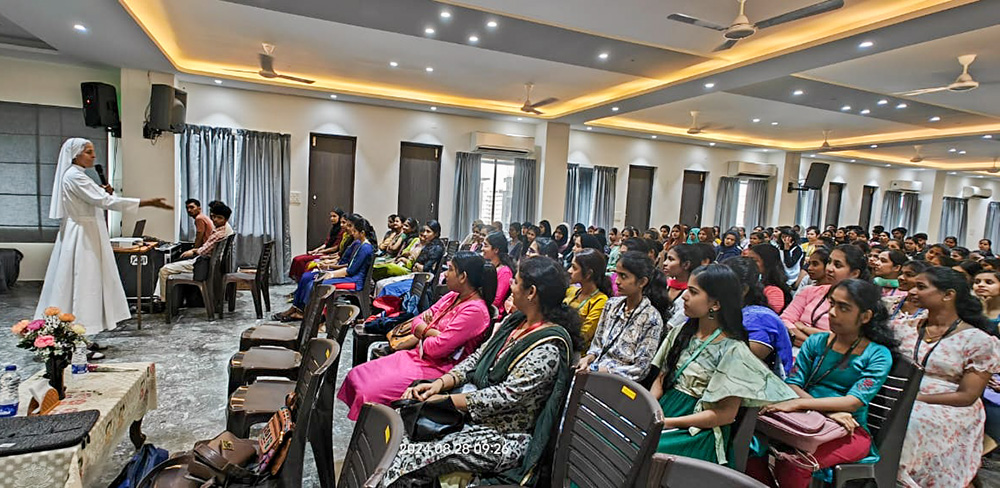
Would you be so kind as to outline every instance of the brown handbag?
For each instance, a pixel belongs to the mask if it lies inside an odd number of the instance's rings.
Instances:
[[[386,335],[390,347],[395,351],[404,348],[405,343],[414,337],[412,330],[412,319],[404,322],[396,326]]]
[[[192,477],[205,482],[213,482],[218,485],[224,486],[235,480],[252,480],[256,475],[246,467],[257,457],[257,441],[239,438],[230,432],[226,431],[209,440],[197,442],[193,450],[193,459],[188,466],[188,472]]]

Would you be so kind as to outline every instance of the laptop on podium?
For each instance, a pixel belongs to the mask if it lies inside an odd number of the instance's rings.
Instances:
[[[134,229],[132,235],[133,238],[142,238],[144,235],[144,229],[147,220],[144,219],[136,221]]]

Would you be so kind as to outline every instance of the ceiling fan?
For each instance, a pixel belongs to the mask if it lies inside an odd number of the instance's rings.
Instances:
[[[274,60],[272,53],[275,47],[274,44],[262,43],[263,53],[258,53],[260,71],[229,69],[226,70],[229,71],[247,73],[255,73],[264,78],[270,79],[279,78],[306,84],[312,84],[316,82],[314,80],[280,74],[274,71],[273,66]]]
[[[924,158],[921,154],[921,150],[922,146],[920,145],[914,145],[915,153],[915,154],[910,160],[910,162],[915,163],[919,163],[925,160],[924,159]]]
[[[544,114],[536,108],[542,106],[558,101],[558,98],[550,97],[534,103],[530,102],[531,91],[533,87],[533,83],[525,83],[526,95],[524,103],[520,109],[523,112],[539,115]]]
[[[732,127],[716,127],[709,124],[702,125],[698,125],[698,119],[699,111],[690,111],[692,119],[691,123],[689,127],[686,132],[691,135],[695,135],[699,134],[708,129],[715,129],[722,130],[729,129]]]
[[[823,131],[824,139],[822,146],[821,144],[820,150],[824,151],[828,151],[833,149],[833,147],[829,144],[828,139],[828,137],[831,131],[829,130],[825,130]]]
[[[746,0],[739,0],[739,13],[729,26],[724,26],[719,24],[683,14],[675,13],[668,16],[669,20],[681,22],[722,32],[726,41],[712,51],[720,51],[732,48],[739,41],[751,36],[759,30],[838,9],[844,6],[844,0],[826,0],[795,10],[778,15],[752,24],[745,14],[744,9]]]
[[[896,93],[893,95],[906,96],[915,96],[943,91],[949,91],[958,93],[970,91],[979,87],[980,83],[974,80],[968,71],[970,66],[976,58],[976,54],[968,54],[957,57],[959,62],[963,68],[962,72],[953,83],[945,86],[941,86],[933,88],[928,88]]]
[[[1000,161],[1000,158],[996,157],[995,156],[993,163],[993,167],[987,169],[987,172],[995,174],[1000,172],[1000,164],[998,164],[998,161]]]

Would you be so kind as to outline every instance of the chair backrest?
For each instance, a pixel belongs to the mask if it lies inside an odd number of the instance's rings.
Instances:
[[[338,344],[342,347],[347,333],[352,327],[360,313],[360,309],[357,305],[336,302],[336,295],[332,294],[327,303],[327,338],[335,337]],[[332,313],[328,312],[333,309]]]
[[[209,274],[207,280],[210,283],[221,283],[221,279],[224,272],[224,261],[227,249],[231,245],[235,234],[224,238],[216,243],[211,254],[209,263]]]
[[[353,432],[338,482],[338,488],[373,488],[381,485],[382,477],[397,454],[404,432],[402,420],[396,411],[384,405],[368,403],[363,405]]]
[[[875,465],[876,476],[880,479],[891,474],[891,479],[895,479],[902,448],[912,408],[919,390],[924,371],[905,355],[894,354],[892,367],[887,380],[869,404],[867,425],[880,454],[880,461]]]
[[[259,286],[265,285],[269,283],[270,277],[272,256],[275,242],[272,240],[264,242],[260,255],[256,269],[255,280]]]
[[[298,350],[303,351],[310,340],[316,337],[323,318],[322,311],[328,299],[334,294],[335,290],[334,285],[327,285],[317,284],[313,288],[308,302],[303,313],[303,319],[298,332]]]
[[[552,486],[565,486],[568,479],[581,488],[632,487],[646,463],[656,449],[664,423],[662,408],[647,390],[632,380],[614,374],[580,372],[575,376],[553,462]]]
[[[374,267],[376,258],[374,253],[368,258],[366,265],[366,272],[363,283],[362,292],[362,297],[370,297],[373,293],[374,286],[373,267]]]
[[[324,383],[329,381],[329,373],[338,362],[340,349],[336,342],[328,339],[315,338],[311,340],[302,359],[303,367],[295,388],[296,397],[293,420],[296,426],[289,444],[288,455],[278,475],[284,488],[293,488],[301,486],[305,446],[307,438],[315,438],[316,433],[311,433],[310,429],[315,430],[317,424],[324,424],[316,420],[315,411]]]
[[[413,273],[413,277],[410,291],[410,295],[418,298],[419,303],[423,302],[422,298],[429,282],[433,278],[434,274],[427,272],[419,272],[417,273]]]
[[[744,407],[739,409],[730,433],[732,450],[733,454],[730,460],[730,466],[740,472],[745,472],[746,463],[749,453],[750,446],[755,429],[759,408],[750,408]]]
[[[456,241],[452,241],[448,242],[447,249],[447,253],[450,257],[459,251],[460,243],[459,241],[455,240]]]
[[[767,488],[764,484],[742,473],[728,467],[714,463],[693,458],[657,453],[652,456],[650,472],[647,488],[712,488],[716,487],[737,488]]]

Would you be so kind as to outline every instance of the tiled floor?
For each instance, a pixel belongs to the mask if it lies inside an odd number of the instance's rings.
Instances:
[[[180,318],[168,326],[163,315],[144,315],[142,329],[137,331],[135,319],[124,322],[118,329],[97,335],[98,342],[108,346],[106,362],[151,361],[156,363],[159,408],[146,416],[143,425],[148,441],[171,452],[190,449],[195,441],[210,438],[225,429],[225,410],[227,379],[227,363],[231,355],[237,351],[239,334],[257,322],[249,294],[240,292],[236,311],[209,323],[202,309],[182,310]],[[0,363],[14,363],[18,365],[23,379],[43,368],[43,363],[34,361],[30,352],[15,347],[16,343],[7,331],[9,326],[23,318],[30,318],[34,311],[40,291],[40,283],[22,283],[0,298],[0,340]],[[334,415],[334,459],[343,460],[354,424],[346,418],[346,407],[338,402]],[[135,450],[124,438],[116,450],[112,463],[101,476],[99,486],[107,486]],[[272,306],[279,311],[287,307],[285,295],[293,289],[289,286],[271,288]],[[318,486],[311,455],[307,454],[303,486]],[[350,353],[341,354],[338,387],[350,366]],[[350,335],[343,350],[350,351]]]

